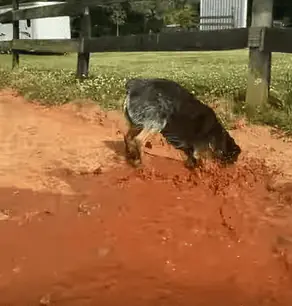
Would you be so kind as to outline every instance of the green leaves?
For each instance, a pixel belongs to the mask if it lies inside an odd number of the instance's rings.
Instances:
[[[199,24],[199,18],[198,13],[192,6],[188,5],[178,9],[172,9],[167,12],[164,16],[165,25],[166,24],[176,24],[181,26],[182,28],[187,29],[198,26]]]
[[[123,25],[125,23],[127,16],[126,12],[120,4],[117,4],[112,7],[112,11],[111,18],[112,22],[116,25]]]
[[[0,89],[9,87],[17,90],[28,99],[41,101],[46,104],[60,104],[77,99],[90,99],[107,109],[119,108],[125,95],[124,84],[128,78],[137,76],[144,77],[161,77],[175,80],[187,88],[194,94],[199,96],[205,103],[216,102],[220,107],[215,108],[222,122],[226,124],[231,121],[235,114],[245,115],[245,106],[244,99],[245,95],[248,64],[248,50],[240,50],[236,51],[204,52],[117,52],[92,54],[90,64],[90,77],[82,82],[75,79],[76,55],[58,56],[33,56],[21,55],[19,68],[11,72],[11,55],[0,55]],[[271,94],[276,102],[271,101],[264,109],[260,109],[251,119],[257,122],[278,126],[287,131],[292,132],[292,56],[288,54],[273,54]]]
[[[119,36],[119,27],[124,24],[127,18],[127,16],[126,12],[121,5],[122,4],[116,4],[112,6],[112,12],[110,16],[111,21],[116,25],[116,36]]]

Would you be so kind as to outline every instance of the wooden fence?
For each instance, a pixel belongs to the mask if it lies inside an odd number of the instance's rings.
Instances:
[[[19,0],[12,0],[13,10],[0,15],[0,23],[13,23],[13,41],[0,42],[0,51],[12,50],[12,68],[19,66],[19,54],[24,51],[45,52],[78,52],[77,78],[86,78],[88,74],[90,53],[99,52],[120,51],[195,51],[228,50],[250,48],[250,53],[248,79],[246,98],[248,105],[255,106],[267,102],[269,93],[271,66],[271,52],[278,52],[292,53],[292,29],[271,28],[272,22],[273,0],[253,0],[252,21],[252,26],[249,28],[231,29],[208,31],[150,34],[152,35],[133,35],[117,37],[105,37],[91,38],[90,6],[103,5],[122,2],[125,0],[69,0],[65,3],[25,9],[19,9]],[[19,39],[19,20],[52,17],[59,16],[81,16],[81,32],[79,39],[40,40]]]

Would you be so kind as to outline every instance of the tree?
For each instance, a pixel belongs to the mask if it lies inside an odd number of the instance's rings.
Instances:
[[[192,6],[188,5],[184,5],[184,7],[176,9],[172,9],[167,12],[164,16],[165,25],[166,24],[177,24],[181,26],[182,28],[187,29],[197,26],[199,22],[199,18],[198,13]]]
[[[148,0],[142,1],[144,0],[137,1],[133,0],[129,0],[130,4],[131,4],[132,10],[143,14],[144,16],[144,32],[152,31],[155,32],[159,32],[161,27],[163,26],[163,16],[165,12],[169,9],[171,2],[170,0]]]
[[[187,0],[169,0],[169,6],[173,9],[181,9],[185,7],[189,1]]]
[[[130,2],[132,9],[136,11],[141,12],[146,16],[151,17],[157,17],[155,18],[161,17],[164,11],[168,4],[168,0],[145,0],[139,1],[131,0]]]
[[[121,5],[119,4],[115,5],[114,4],[113,8],[112,13],[110,17],[111,21],[116,25],[116,36],[119,36],[120,28],[120,26],[124,24],[127,18],[127,15],[125,11]]]

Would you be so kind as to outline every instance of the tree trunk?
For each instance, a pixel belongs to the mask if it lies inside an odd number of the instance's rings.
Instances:
[[[119,34],[119,25],[117,22],[116,27],[116,35],[118,38]]]

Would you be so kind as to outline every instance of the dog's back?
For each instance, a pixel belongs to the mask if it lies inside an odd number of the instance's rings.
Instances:
[[[134,123],[141,126],[153,125],[156,120],[157,132],[161,132],[171,143],[171,139],[182,139],[188,142],[194,142],[195,138],[199,139],[207,133],[217,121],[214,111],[206,105],[202,103],[197,99],[186,89],[173,81],[159,78],[153,79],[141,79],[138,78],[129,80],[126,84],[127,98],[125,107],[127,114]]]

